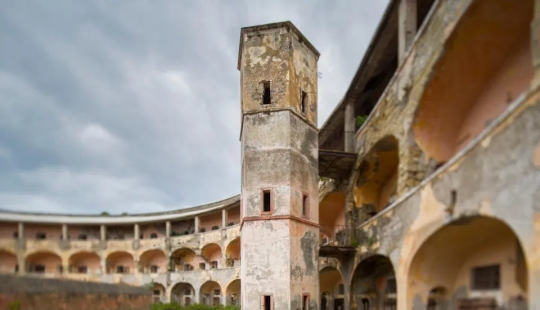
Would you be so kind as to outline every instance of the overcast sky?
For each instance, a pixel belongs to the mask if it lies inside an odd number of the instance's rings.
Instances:
[[[348,87],[389,0],[267,1],[244,0],[232,1],[179,0],[171,1],[56,1],[0,1],[0,209],[47,212],[91,213],[154,212],[198,205],[220,200],[240,193],[240,126],[239,73],[236,69],[240,27],[291,20],[321,53],[318,65],[323,77],[319,80],[319,126],[323,124]]]

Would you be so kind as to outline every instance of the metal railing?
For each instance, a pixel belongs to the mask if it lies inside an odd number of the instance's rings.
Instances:
[[[342,225],[328,226],[320,225],[320,232],[321,236],[320,245],[323,246],[350,246],[350,233],[346,226]]]

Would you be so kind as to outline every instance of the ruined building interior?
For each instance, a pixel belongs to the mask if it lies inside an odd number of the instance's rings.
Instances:
[[[290,21],[241,28],[238,64],[241,99],[241,192],[238,196],[201,206],[162,213],[109,216],[0,212],[0,271],[35,276],[152,286],[156,300],[167,302],[239,305],[244,309],[280,310],[425,309],[533,309],[540,306],[540,0],[424,0],[391,0],[344,96],[322,127],[317,128],[318,51]]]

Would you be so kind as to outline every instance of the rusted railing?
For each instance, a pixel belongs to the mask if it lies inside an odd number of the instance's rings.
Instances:
[[[320,232],[321,236],[320,245],[323,246],[349,246],[350,244],[349,231],[346,226],[342,225],[328,226],[320,225]]]

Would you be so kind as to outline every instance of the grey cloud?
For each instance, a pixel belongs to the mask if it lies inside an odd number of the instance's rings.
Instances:
[[[0,105],[0,209],[82,213],[113,212],[150,212],[203,204],[238,194],[240,190],[240,127],[239,74],[236,68],[240,27],[286,20],[291,20],[320,51],[319,70],[324,74],[319,84],[319,124],[323,123],[345,92],[367,46],[388,0],[338,1],[140,1],[55,1],[42,2],[3,1],[0,17]]]

